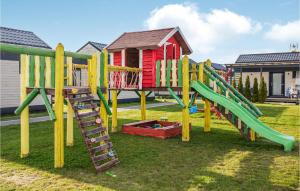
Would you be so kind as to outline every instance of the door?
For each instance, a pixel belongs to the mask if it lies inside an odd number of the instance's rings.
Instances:
[[[270,73],[270,90],[271,96],[284,96],[284,73],[282,72],[278,73]]]

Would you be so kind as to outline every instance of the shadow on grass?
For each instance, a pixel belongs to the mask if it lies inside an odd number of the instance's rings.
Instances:
[[[245,173],[250,169],[256,168],[255,164],[256,160],[250,156],[249,159],[241,161],[240,174],[238,177],[233,177],[208,171],[206,167],[213,165],[221,161],[224,156],[233,150],[238,150],[253,152],[255,156],[266,153],[266,151],[274,150],[268,155],[266,155],[266,162],[264,168],[268,170],[274,156],[285,154],[278,145],[267,143],[260,141],[253,143],[248,143],[235,132],[231,130],[215,129],[211,132],[205,134],[202,127],[197,126],[192,129],[190,143],[182,142],[180,137],[163,140],[153,138],[128,135],[119,132],[111,135],[113,144],[116,151],[121,162],[118,166],[109,170],[118,176],[116,178],[112,178],[102,173],[96,175],[78,128],[75,123],[74,134],[74,147],[65,147],[65,165],[63,169],[53,169],[53,151],[53,127],[51,122],[44,122],[31,125],[30,132],[31,136],[30,145],[30,156],[24,159],[19,159],[20,141],[20,134],[18,126],[12,126],[1,129],[1,158],[14,162],[56,174],[95,186],[99,185],[118,190],[156,190],[160,189],[173,190],[185,190],[199,184],[206,190],[224,188],[223,184],[227,183],[229,187],[235,190],[240,188],[239,182],[244,182],[242,186],[246,189],[250,189],[252,185]],[[261,172],[260,170],[260,175],[254,172],[248,176],[258,176],[264,183],[267,188],[277,188],[268,181],[269,173]],[[202,179],[195,178],[205,176],[212,177],[215,181],[211,183],[204,184]],[[123,119],[118,119],[119,125],[131,122],[135,120]]]

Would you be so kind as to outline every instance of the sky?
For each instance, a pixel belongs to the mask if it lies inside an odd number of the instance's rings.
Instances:
[[[179,26],[194,52],[189,56],[199,62],[209,58],[214,62],[224,64],[233,63],[240,54],[290,51],[290,43],[298,43],[300,48],[300,0],[205,0],[191,1],[149,0],[55,0],[48,1],[33,0],[1,0],[1,26],[31,31],[37,35],[53,48],[60,42],[64,44],[65,50],[76,51],[88,41],[94,41],[108,44],[125,32],[171,27]]]

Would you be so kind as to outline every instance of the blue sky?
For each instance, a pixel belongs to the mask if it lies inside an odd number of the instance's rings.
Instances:
[[[149,1],[143,0],[112,0],[108,1],[92,0],[53,0],[49,1],[31,0],[1,0],[1,26],[9,27],[32,31],[54,48],[58,42],[63,43],[66,50],[75,51],[88,41],[93,41],[105,43],[110,43],[124,32],[174,26],[180,26],[189,43],[194,51],[191,57],[198,61],[210,58],[214,61],[222,63],[233,63],[238,55],[244,53],[250,53],[284,51],[289,51],[290,42],[300,42],[299,0],[236,0],[220,1],[216,0],[204,1],[183,1],[153,0]]]

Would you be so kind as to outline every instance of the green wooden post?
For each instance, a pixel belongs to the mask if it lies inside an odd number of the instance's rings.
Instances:
[[[182,61],[180,58],[178,61],[178,87],[182,87]]]
[[[166,86],[169,87],[170,87],[170,83],[171,73],[172,62],[173,61],[169,60],[167,62],[167,66],[166,81]]]
[[[41,96],[42,94],[42,98],[48,112],[49,116],[52,121],[56,120],[56,117],[54,112],[48,99],[46,92],[44,88],[41,88],[40,91]]]
[[[55,86],[55,59],[51,57],[50,60],[51,58],[51,88],[54,88]]]
[[[29,58],[30,58],[29,67],[29,87],[34,87],[35,83],[35,60],[33,55],[30,55]]]
[[[40,83],[39,83],[41,88],[44,88],[45,86],[45,58],[44,56],[40,56]]]
[[[99,66],[100,70],[100,79],[99,77],[100,81],[100,87],[104,86],[104,66],[105,62],[104,64],[105,59],[104,61],[105,57],[104,59],[104,54],[105,53],[101,52],[100,57],[100,68]]]
[[[160,81],[161,73],[160,75],[161,67],[161,62],[158,60],[156,63],[156,87],[160,87]]]

